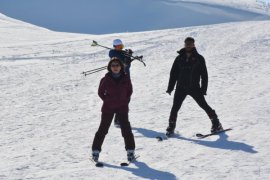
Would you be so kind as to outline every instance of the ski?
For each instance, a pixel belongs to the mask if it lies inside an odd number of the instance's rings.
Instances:
[[[203,134],[197,133],[196,136],[197,137],[201,139],[214,135],[217,135],[224,132],[232,130],[232,128],[227,128],[229,129],[225,129],[217,132],[207,134]]]
[[[122,162],[120,165],[121,167],[128,166],[139,158],[141,156],[137,155],[139,156],[135,156],[135,157],[132,161],[126,162]]]
[[[94,160],[90,158],[91,162],[93,162],[94,163],[96,167],[103,167],[104,165],[102,162],[98,161],[94,161]]]

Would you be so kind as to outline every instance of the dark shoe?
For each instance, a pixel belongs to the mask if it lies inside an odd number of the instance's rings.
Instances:
[[[166,131],[166,136],[170,136],[174,134],[175,126],[176,128],[176,123],[174,122],[169,122],[169,125],[166,130],[167,132]]]
[[[130,162],[134,160],[135,158],[135,154],[134,150],[127,150],[127,160]]]
[[[100,151],[96,150],[93,150],[92,153],[92,159],[93,161],[98,162],[99,156]]]
[[[218,132],[223,130],[222,124],[220,123],[216,125],[214,124],[212,125],[211,132],[212,133]]]

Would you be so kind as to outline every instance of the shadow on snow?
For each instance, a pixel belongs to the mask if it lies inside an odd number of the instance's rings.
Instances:
[[[226,133],[222,133],[218,135],[219,137],[220,138],[215,141],[210,141],[195,139],[183,137],[182,136],[177,134],[173,137],[171,138],[174,138],[191,142],[201,145],[206,146],[212,148],[216,148],[228,150],[239,151],[243,151],[249,153],[257,153],[253,146],[240,142],[233,141],[229,141],[228,138],[229,137]],[[163,133],[157,132],[155,131],[142,128],[134,128],[132,129],[137,131],[146,137],[151,138],[155,138],[158,136],[165,136],[165,134]]]
[[[119,169],[128,171],[139,177],[149,179],[162,180],[166,179],[167,180],[175,180],[176,178],[177,177],[173,174],[169,172],[166,172],[154,169],[150,167],[146,164],[142,162],[137,161],[133,163],[131,164],[133,164],[138,168],[128,167],[122,167],[104,163],[105,167]]]

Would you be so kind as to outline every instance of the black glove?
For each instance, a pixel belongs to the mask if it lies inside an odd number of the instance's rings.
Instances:
[[[126,50],[127,54],[132,55],[133,53],[134,52],[130,49],[126,49],[125,52]]]
[[[167,90],[166,93],[168,93],[170,96],[172,91]]]
[[[201,93],[205,96],[207,95],[206,91],[201,89]]]

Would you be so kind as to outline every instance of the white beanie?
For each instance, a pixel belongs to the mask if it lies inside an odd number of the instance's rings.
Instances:
[[[113,46],[123,45],[122,41],[119,39],[115,39],[113,42]]]

